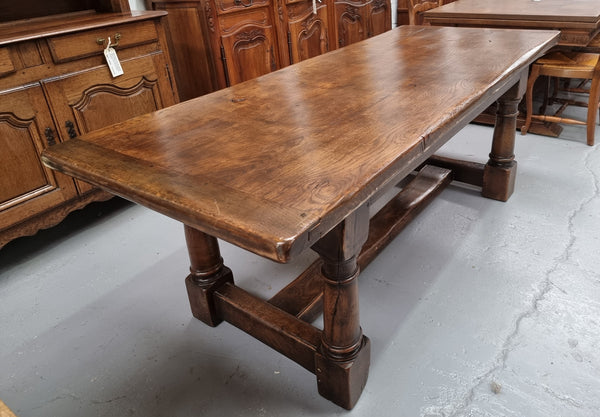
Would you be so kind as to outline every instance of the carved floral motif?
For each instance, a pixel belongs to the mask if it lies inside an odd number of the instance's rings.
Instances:
[[[213,32],[215,32],[215,28],[213,15],[211,6],[209,1],[208,0],[205,4],[205,12],[209,29]]]
[[[373,3],[373,8],[374,10],[385,9],[387,5],[386,2],[386,0],[374,0]]]

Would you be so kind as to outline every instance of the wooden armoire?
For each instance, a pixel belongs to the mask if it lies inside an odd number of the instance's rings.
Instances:
[[[70,212],[96,200],[108,199],[110,195],[87,184],[46,168],[40,161],[40,155],[44,148],[96,129],[174,104],[178,101],[163,25],[166,13],[162,12],[131,12],[127,0],[22,0],[18,2],[3,2],[0,11],[0,248],[16,237],[33,234],[39,230],[57,224]],[[124,71],[123,75],[113,77],[107,65],[103,52],[110,38]]]

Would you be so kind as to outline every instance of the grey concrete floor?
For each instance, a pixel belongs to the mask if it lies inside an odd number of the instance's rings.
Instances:
[[[140,207],[117,201],[93,206],[74,214],[57,227],[11,243],[0,252],[0,396],[19,417],[120,416],[443,416],[600,417],[600,146],[586,147],[583,127],[566,127],[560,140],[528,134],[517,138],[518,176],[515,195],[506,203],[484,199],[470,188],[450,186],[360,275],[361,320],[364,333],[372,339],[370,379],[357,406],[349,413],[318,396],[315,376],[227,323],[211,329],[191,317],[183,281],[188,265],[181,224]],[[310,253],[289,265],[278,265],[223,243],[223,255],[241,287],[263,296],[273,295],[316,257]],[[463,130],[441,152],[484,162],[489,151],[491,128],[472,125]]]

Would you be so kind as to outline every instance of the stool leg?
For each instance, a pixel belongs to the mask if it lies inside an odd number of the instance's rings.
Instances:
[[[533,112],[533,89],[535,82],[539,76],[540,72],[540,66],[533,64],[527,83],[526,94],[526,120],[524,125],[521,129],[521,134],[525,135],[529,129],[531,125],[532,118]]]
[[[596,117],[600,112],[599,104],[600,100],[600,77],[596,77],[593,81],[590,89],[588,105],[587,124],[587,143],[590,147],[594,145],[595,137],[595,133]]]
[[[352,214],[321,239],[312,247],[323,259],[322,274],[324,283],[323,290],[323,317],[324,325],[320,349],[315,356],[315,367],[319,392],[322,396],[347,409],[351,409],[358,400],[367,380],[370,361],[370,342],[362,333],[359,321],[358,288],[357,278],[359,273],[357,257],[368,235],[369,220],[368,207],[364,206]]]
[[[185,282],[191,309],[194,317],[213,327],[219,324],[223,320],[217,315],[213,299],[213,292],[227,282],[233,283],[233,276],[231,270],[224,265],[221,257],[217,239],[185,224],[184,229],[190,261],[190,273],[186,278]]]
[[[545,77],[544,84],[544,95],[542,104],[539,109],[539,114],[545,114],[548,105],[553,103],[553,101],[556,97],[556,92],[558,87],[557,78],[554,78],[554,82],[555,86],[554,93],[550,96],[550,77]]]

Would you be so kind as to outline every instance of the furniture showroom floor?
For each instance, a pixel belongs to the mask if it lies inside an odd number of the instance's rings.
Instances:
[[[426,417],[443,416],[598,417],[600,410],[600,146],[585,146],[585,127],[566,126],[560,140],[536,135],[517,136],[518,175],[515,193],[506,204],[480,197],[476,191],[451,185],[360,275],[361,324],[372,343],[370,379],[356,407],[350,413],[320,397],[312,374],[226,323],[212,329],[191,317],[184,284],[188,263],[182,225],[138,206],[116,200],[75,213],[58,227],[13,242],[0,251],[0,397],[19,417],[120,416],[363,416]],[[223,243],[222,252],[239,285],[256,294],[269,296],[285,285],[316,257],[311,252],[291,265],[278,265]],[[443,149],[442,155],[463,155],[484,163],[489,152],[491,128],[471,124]]]

